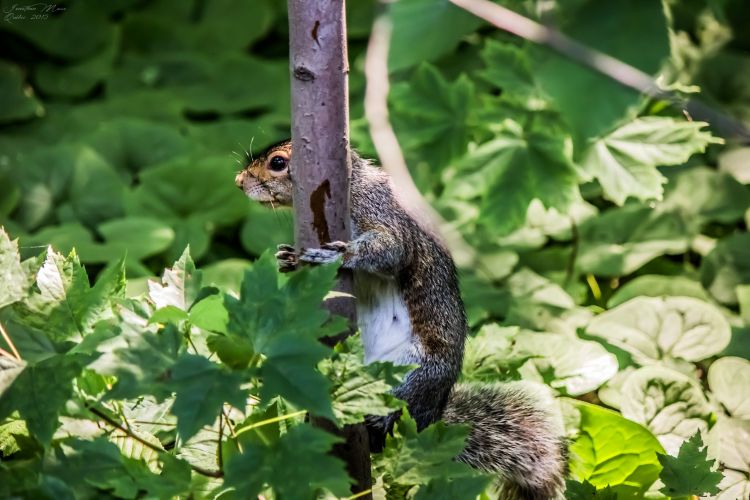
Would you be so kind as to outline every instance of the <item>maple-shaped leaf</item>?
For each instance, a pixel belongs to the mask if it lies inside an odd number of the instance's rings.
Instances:
[[[384,469],[396,484],[403,486],[412,485],[424,485],[428,492],[434,492],[437,485],[441,485],[445,482],[466,482],[467,487],[475,488],[478,484],[485,486],[491,481],[490,477],[465,464],[454,460],[464,447],[469,428],[459,425],[447,425],[441,421],[429,426],[421,432],[417,432],[416,423],[405,410],[396,426],[395,435],[386,437],[386,446],[380,459]],[[426,498],[424,491],[420,498]]]
[[[480,207],[479,223],[491,228],[493,234],[505,235],[523,226],[526,219],[529,206],[534,199],[540,200],[545,208],[554,208],[564,214],[573,204],[581,199],[576,171],[569,155],[569,138],[565,135],[538,127],[526,128],[511,120],[505,120],[495,138],[479,146],[457,163],[456,169],[442,196],[447,200],[477,200]]]
[[[698,496],[713,495],[720,493],[718,486],[723,477],[721,473],[715,470],[715,461],[707,458],[707,450],[702,441],[700,432],[696,432],[691,438],[683,443],[676,458],[668,455],[659,454],[658,459],[663,467],[659,477],[665,486],[659,491],[670,497]]]
[[[59,425],[58,419],[61,412],[73,393],[73,379],[80,374],[87,360],[86,356],[78,354],[71,355],[58,355],[45,359],[34,365],[27,365],[8,388],[0,396],[0,421],[15,411],[25,420],[29,433],[45,446],[49,444],[55,431]]]
[[[159,309],[172,306],[184,311],[188,310],[198,296],[201,287],[202,277],[201,271],[197,270],[190,254],[188,246],[172,267],[165,270],[160,283],[148,281],[149,296]]]
[[[17,240],[11,241],[7,233],[0,226],[0,283],[2,283],[2,287],[0,287],[0,309],[23,298],[26,294],[27,282],[26,274],[21,266]]]
[[[570,479],[566,480],[565,499],[570,500],[617,500],[617,494],[608,486],[601,489],[598,489],[588,481],[578,482]]]
[[[346,474],[343,462],[329,453],[332,446],[341,440],[335,436],[308,424],[303,424],[293,427],[279,439],[268,445],[257,442],[246,443],[242,454],[235,456],[227,463],[225,485],[236,488],[236,495],[240,498],[254,498],[268,486],[276,493],[277,498],[299,499],[316,497],[316,493],[323,487],[339,496],[349,496],[349,484],[351,480]],[[290,466],[294,475],[290,477]]]
[[[74,250],[66,258],[49,247],[44,263],[37,273],[34,291],[22,301],[13,305],[15,321],[43,332],[51,341],[62,341],[66,340],[81,341],[84,336],[91,333],[96,323],[114,316],[112,308],[114,301],[125,296],[125,287],[124,260],[104,271],[94,286],[90,286],[87,274]]]
[[[667,180],[655,167],[682,164],[695,153],[704,151],[709,144],[723,141],[714,137],[709,132],[700,130],[708,125],[703,122],[680,121],[669,117],[642,117],[626,124],[594,142],[585,154],[582,164],[583,171],[592,178],[596,178],[603,188],[604,197],[622,206],[629,196],[642,200],[662,199],[663,185]]]
[[[170,385],[176,393],[176,399],[171,411],[177,418],[177,432],[185,442],[199,431],[202,426],[211,424],[216,420],[224,403],[228,402],[241,410],[245,409],[246,398],[245,393],[240,387],[244,380],[241,374],[231,372],[201,356],[184,353],[170,369]]]
[[[330,382],[318,370],[316,365],[331,352],[317,340],[322,336],[331,334],[330,315],[320,305],[332,286],[336,276],[337,266],[320,266],[303,268],[287,279],[277,273],[275,258],[267,252],[246,271],[239,299],[226,294],[224,303],[229,315],[226,337],[222,349],[228,351],[233,344],[239,350],[255,353],[261,361],[260,369],[262,382],[261,397],[265,402],[279,395],[293,403],[318,415],[334,419],[329,392]],[[339,322],[332,322],[338,329],[343,325]]]
[[[334,414],[340,424],[354,424],[362,421],[366,415],[387,415],[403,405],[390,394],[392,390],[412,367],[408,366],[394,366],[393,364],[376,362],[364,365],[364,351],[360,336],[351,336],[336,347],[334,355],[320,364],[321,370],[333,384],[331,392]]]

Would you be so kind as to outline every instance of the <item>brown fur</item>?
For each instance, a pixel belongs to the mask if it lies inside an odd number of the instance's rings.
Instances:
[[[406,361],[419,365],[393,393],[407,402],[410,413],[421,429],[445,416],[446,421],[468,423],[473,426],[466,448],[458,459],[483,470],[499,473],[504,482],[500,490],[502,498],[525,499],[551,498],[561,487],[565,464],[563,449],[546,415],[535,407],[522,393],[497,385],[482,387],[455,385],[460,372],[468,327],[454,263],[449,253],[436,237],[417,222],[399,203],[387,174],[352,152],[351,207],[353,239],[349,242],[332,242],[319,249],[306,249],[298,253],[291,247],[283,246],[277,254],[282,270],[291,270],[300,262],[321,263],[343,258],[343,266],[355,271],[355,283],[371,276],[387,276],[394,279],[407,308],[412,330],[418,345],[414,358]],[[236,184],[251,198],[270,204],[292,205],[292,181],[287,170],[274,173],[269,167],[271,159],[280,154],[291,158],[291,143],[286,141],[271,147],[236,177]],[[367,419],[371,428],[379,429],[373,437],[381,441],[397,416]]]

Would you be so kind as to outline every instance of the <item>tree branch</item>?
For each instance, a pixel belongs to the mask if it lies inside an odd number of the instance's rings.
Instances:
[[[674,92],[660,88],[653,78],[639,69],[579,42],[559,31],[540,24],[504,7],[486,0],[449,0],[454,4],[483,19],[489,23],[503,30],[538,44],[546,46],[576,62],[609,77],[624,86],[630,88],[654,98],[664,100],[686,112],[693,118],[707,122],[716,128],[719,134],[725,137],[737,138],[744,143],[750,143],[750,130],[741,122],[694,99],[686,99]]]

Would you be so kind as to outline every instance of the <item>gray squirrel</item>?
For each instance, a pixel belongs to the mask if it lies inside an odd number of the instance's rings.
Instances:
[[[566,448],[561,433],[548,414],[525,392],[505,384],[458,384],[468,327],[454,262],[446,248],[405,210],[396,197],[388,175],[352,151],[351,203],[352,239],[348,242],[332,242],[298,251],[288,245],[280,245],[276,255],[281,271],[292,271],[300,262],[316,264],[341,260],[342,266],[353,271],[358,322],[364,345],[366,362],[379,361],[418,365],[393,392],[404,401],[419,430],[441,419],[448,423],[465,423],[471,428],[465,448],[457,459],[479,469],[500,475],[499,496],[508,499],[551,499],[560,495],[566,472]],[[235,178],[236,185],[250,198],[265,204],[292,206],[292,181],[289,171],[292,152],[292,143],[288,140],[272,146],[248,164]],[[398,415],[367,419],[372,449],[379,449]]]

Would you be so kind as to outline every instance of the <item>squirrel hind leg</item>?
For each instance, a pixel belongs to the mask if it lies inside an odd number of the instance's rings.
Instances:
[[[469,424],[471,428],[465,448],[457,459],[474,467],[500,476],[498,486],[499,498],[510,500],[546,500],[560,497],[567,472],[567,450],[562,429],[534,400],[530,395],[510,384],[456,384],[444,413],[444,420],[449,423]]]

